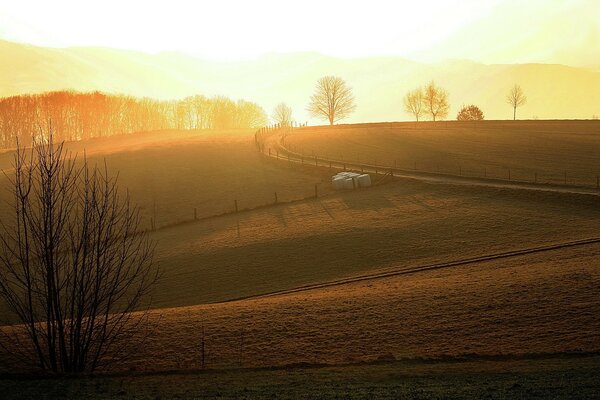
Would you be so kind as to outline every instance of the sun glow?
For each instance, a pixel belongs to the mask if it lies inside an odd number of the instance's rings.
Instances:
[[[406,2],[376,0],[365,3],[341,1],[321,1],[283,2],[278,0],[197,2],[179,0],[169,1],[121,1],[111,0],[95,3],[64,0],[45,2],[27,0],[0,4],[0,38],[48,46],[96,46],[132,49],[149,52],[180,51],[208,58],[234,60],[254,57],[271,52],[315,51],[342,57],[382,55],[403,55],[425,49],[438,43],[464,26],[488,14],[500,1],[461,0]]]

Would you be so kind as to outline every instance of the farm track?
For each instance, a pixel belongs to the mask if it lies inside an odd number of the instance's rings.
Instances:
[[[437,184],[466,185],[525,190],[529,190],[584,195],[600,196],[600,189],[576,186],[564,186],[552,184],[533,184],[528,182],[510,181],[499,179],[488,179],[439,173],[406,170],[381,166],[336,160],[319,157],[311,157],[288,150],[283,144],[284,138],[276,132],[263,138],[263,142],[256,141],[259,149],[263,155],[285,162],[317,167],[359,171],[367,173],[375,173],[381,178],[388,176],[412,179]],[[337,286],[358,282],[443,269],[496,260],[574,247],[600,243],[600,237],[590,238],[514,250],[440,263],[429,264],[412,267],[393,267],[383,271],[333,280],[319,283],[300,286],[295,288],[248,296],[213,303],[225,303],[243,300],[255,299],[304,292],[312,290]]]
[[[561,193],[600,196],[600,188],[544,183],[534,183],[521,181],[492,178],[471,177],[467,175],[457,175],[444,173],[410,170],[386,166],[339,160],[320,157],[308,156],[289,150],[284,144],[284,136],[276,132],[265,137],[262,146],[262,152],[265,156],[285,162],[317,167],[321,167],[367,173],[373,173],[377,175],[389,175],[393,177],[418,180],[424,182],[438,184],[461,185],[479,186],[497,188],[528,190]]]
[[[574,247],[600,243],[600,237],[596,237],[547,245],[490,254],[469,258],[440,263],[429,264],[412,267],[397,267],[384,271],[345,278],[314,284],[301,286],[291,289],[276,291],[257,295],[242,297],[224,301],[212,303],[213,304],[226,303],[244,300],[256,299],[304,292],[317,289],[333,287],[353,283],[411,274],[455,267],[484,262],[497,260],[557,250]]]

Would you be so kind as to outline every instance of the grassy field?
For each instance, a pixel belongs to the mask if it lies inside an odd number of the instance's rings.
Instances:
[[[227,300],[285,289],[393,267],[410,267],[427,263],[449,261],[498,252],[588,237],[597,236],[600,217],[597,197],[513,190],[425,184],[407,179],[363,191],[335,194],[315,200],[191,223],[156,232],[153,236],[158,242],[157,254],[164,276],[154,297],[156,306],[169,307]]]
[[[296,130],[285,140],[288,147],[308,155],[316,154],[323,157],[403,168],[425,171],[504,179],[509,179],[564,184],[566,171],[566,183],[574,185],[596,186],[600,168],[600,121],[487,121],[469,122],[440,122],[361,124],[330,127],[309,127]]]
[[[110,173],[119,175],[120,187],[129,189],[133,201],[141,207],[144,228],[150,228],[150,217],[154,218],[157,227],[193,219],[195,207],[199,218],[233,211],[237,199],[239,209],[251,208],[274,202],[275,191],[280,202],[301,199],[314,194],[314,185],[323,181],[328,176],[312,169],[282,168],[259,154],[254,147],[254,131],[246,130],[231,131],[168,131],[141,133],[88,140],[84,142],[67,143],[66,148],[79,157],[86,153],[91,163],[103,164],[105,159]],[[7,213],[7,201],[6,180],[2,179],[0,183],[0,216]],[[7,151],[0,154],[0,168],[10,174],[13,152]],[[321,184],[322,193],[326,193],[330,187]]]
[[[332,172],[324,168],[293,166],[258,155],[250,132],[207,133],[199,132],[168,132],[96,140],[85,144],[87,154],[96,162],[105,157],[111,169],[120,172],[121,182],[142,206],[146,218],[156,215],[159,225],[169,225],[150,234],[157,242],[156,259],[164,274],[154,292],[150,322],[153,333],[143,348],[120,367],[122,372],[195,371],[202,368],[200,346],[204,330],[205,367],[230,370],[183,375],[127,377],[68,381],[47,396],[66,396],[74,390],[103,398],[140,393],[140,398],[181,395],[285,397],[280,389],[292,387],[305,397],[326,396],[341,388],[369,397],[392,398],[404,393],[415,398],[444,397],[489,393],[503,397],[533,397],[550,393],[569,396],[578,388],[593,395],[599,392],[590,377],[597,372],[600,337],[600,243],[419,273],[376,279],[276,296],[256,297],[263,294],[380,271],[398,270],[548,244],[599,236],[600,210],[597,196],[500,188],[425,183],[409,179],[397,179],[380,186],[349,192],[332,192],[325,181]],[[501,153],[513,146],[489,133],[490,151],[477,158],[449,145],[431,143],[431,136],[403,129],[367,135],[357,127],[343,131],[376,142],[386,135],[421,139],[430,153],[444,159],[472,159],[474,163],[502,162]],[[346,140],[341,128],[319,130],[299,130],[290,141],[309,140],[321,146],[363,146]],[[173,223],[190,219],[196,206],[200,217],[233,211],[232,199],[238,199],[240,209],[270,203],[276,190],[281,201],[311,197],[316,183],[320,182],[321,197],[178,224]],[[531,161],[547,166],[573,156],[552,150]],[[349,367],[297,368],[272,371],[251,369],[306,364],[345,365]],[[544,133],[534,136],[589,138],[593,150],[595,134]],[[1,379],[0,388],[17,397],[17,382]],[[390,143],[372,146],[373,154],[393,154]],[[576,165],[596,165],[584,150]],[[526,163],[527,156],[517,154],[504,163]],[[0,154],[0,165],[9,168],[10,152]],[[316,380],[322,386],[302,385],[302,379]],[[510,362],[522,363],[514,376]],[[44,389],[44,380],[27,389]],[[83,144],[71,144],[73,151],[81,151]],[[581,388],[574,386],[569,380],[581,379]],[[452,132],[445,143],[455,143]],[[573,352],[584,358],[568,359]],[[386,364],[356,365],[381,361]],[[230,371],[241,367],[249,371]]]
[[[5,399],[58,399],[71,398],[112,399],[116,398],[149,399],[173,398],[186,399],[363,399],[458,399],[471,398],[512,399],[516,398],[529,399],[549,398],[558,399],[585,398],[590,399],[600,397],[600,386],[597,377],[600,372],[600,357],[583,358],[557,358],[529,360],[446,362],[425,363],[419,362],[389,362],[364,365],[247,370],[207,371],[179,374],[103,377],[79,379],[47,380],[36,380],[0,379],[0,389]]]
[[[328,364],[367,362],[383,359],[442,359],[450,357],[481,356],[492,357],[553,354],[600,351],[600,306],[597,300],[600,295],[600,243],[579,248],[566,249],[407,275],[391,277],[289,294],[217,304],[155,310],[150,316],[154,334],[147,341],[143,350],[136,353],[124,367],[135,371],[196,369],[201,367],[202,328],[205,333],[205,366],[215,368],[280,366],[299,363]]]
[[[597,235],[600,213],[596,197],[499,189],[427,184],[409,180],[403,180],[367,190],[350,193],[332,193],[327,182],[319,185],[320,198],[198,221],[159,230],[151,235],[158,243],[156,258],[163,271],[163,278],[153,297],[156,307],[172,307],[227,300],[281,290],[393,267],[448,261],[502,251]],[[233,211],[233,199],[238,198],[240,209],[272,202],[276,190],[280,201],[313,196],[315,182],[324,181],[331,174],[330,170],[295,166],[261,157],[254,147],[252,131],[227,132],[159,132],[121,136],[69,144],[69,149],[80,154],[85,150],[94,162],[106,157],[110,169],[119,172],[122,185],[130,190],[134,201],[140,203],[146,218],[156,214],[159,226],[191,219],[196,206],[199,217]],[[10,152],[0,156],[0,165],[9,165]]]

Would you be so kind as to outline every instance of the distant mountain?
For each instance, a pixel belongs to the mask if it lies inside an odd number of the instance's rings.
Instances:
[[[212,62],[179,53],[162,53],[154,55],[137,52],[99,48],[46,48],[0,41],[0,96],[68,89],[83,91],[97,90],[158,98],[176,98],[199,93],[211,96],[219,94],[256,101],[269,111],[281,100],[292,106],[295,118],[300,121],[311,121],[305,113],[306,104],[319,77],[330,74],[341,76],[353,87],[358,107],[356,113],[347,122],[370,121],[405,120],[412,119],[402,111],[402,98],[408,90],[434,80],[449,91],[452,108],[449,118],[453,119],[462,104],[477,104],[484,112],[487,119],[506,119],[512,116],[510,108],[505,102],[505,95],[513,84],[520,83],[529,101],[518,113],[519,117],[544,119],[587,118],[600,115],[600,70],[551,64],[486,65],[464,60],[448,61],[434,64],[420,63],[397,57],[377,57],[354,59],[340,59],[314,53],[270,54],[253,60],[236,62]]]

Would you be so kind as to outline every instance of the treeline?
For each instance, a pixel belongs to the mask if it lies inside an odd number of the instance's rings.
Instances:
[[[193,96],[179,100],[165,101],[121,95],[110,95],[99,92],[83,93],[68,91],[60,91],[41,94],[13,96],[0,99],[0,148],[14,148],[18,139],[22,145],[30,146],[34,137],[45,136],[51,126],[56,140],[76,141],[84,139],[144,131],[168,129],[221,129],[258,128],[267,124],[267,114],[258,104],[242,100],[236,102],[226,97],[221,96],[210,98],[201,95]]]

